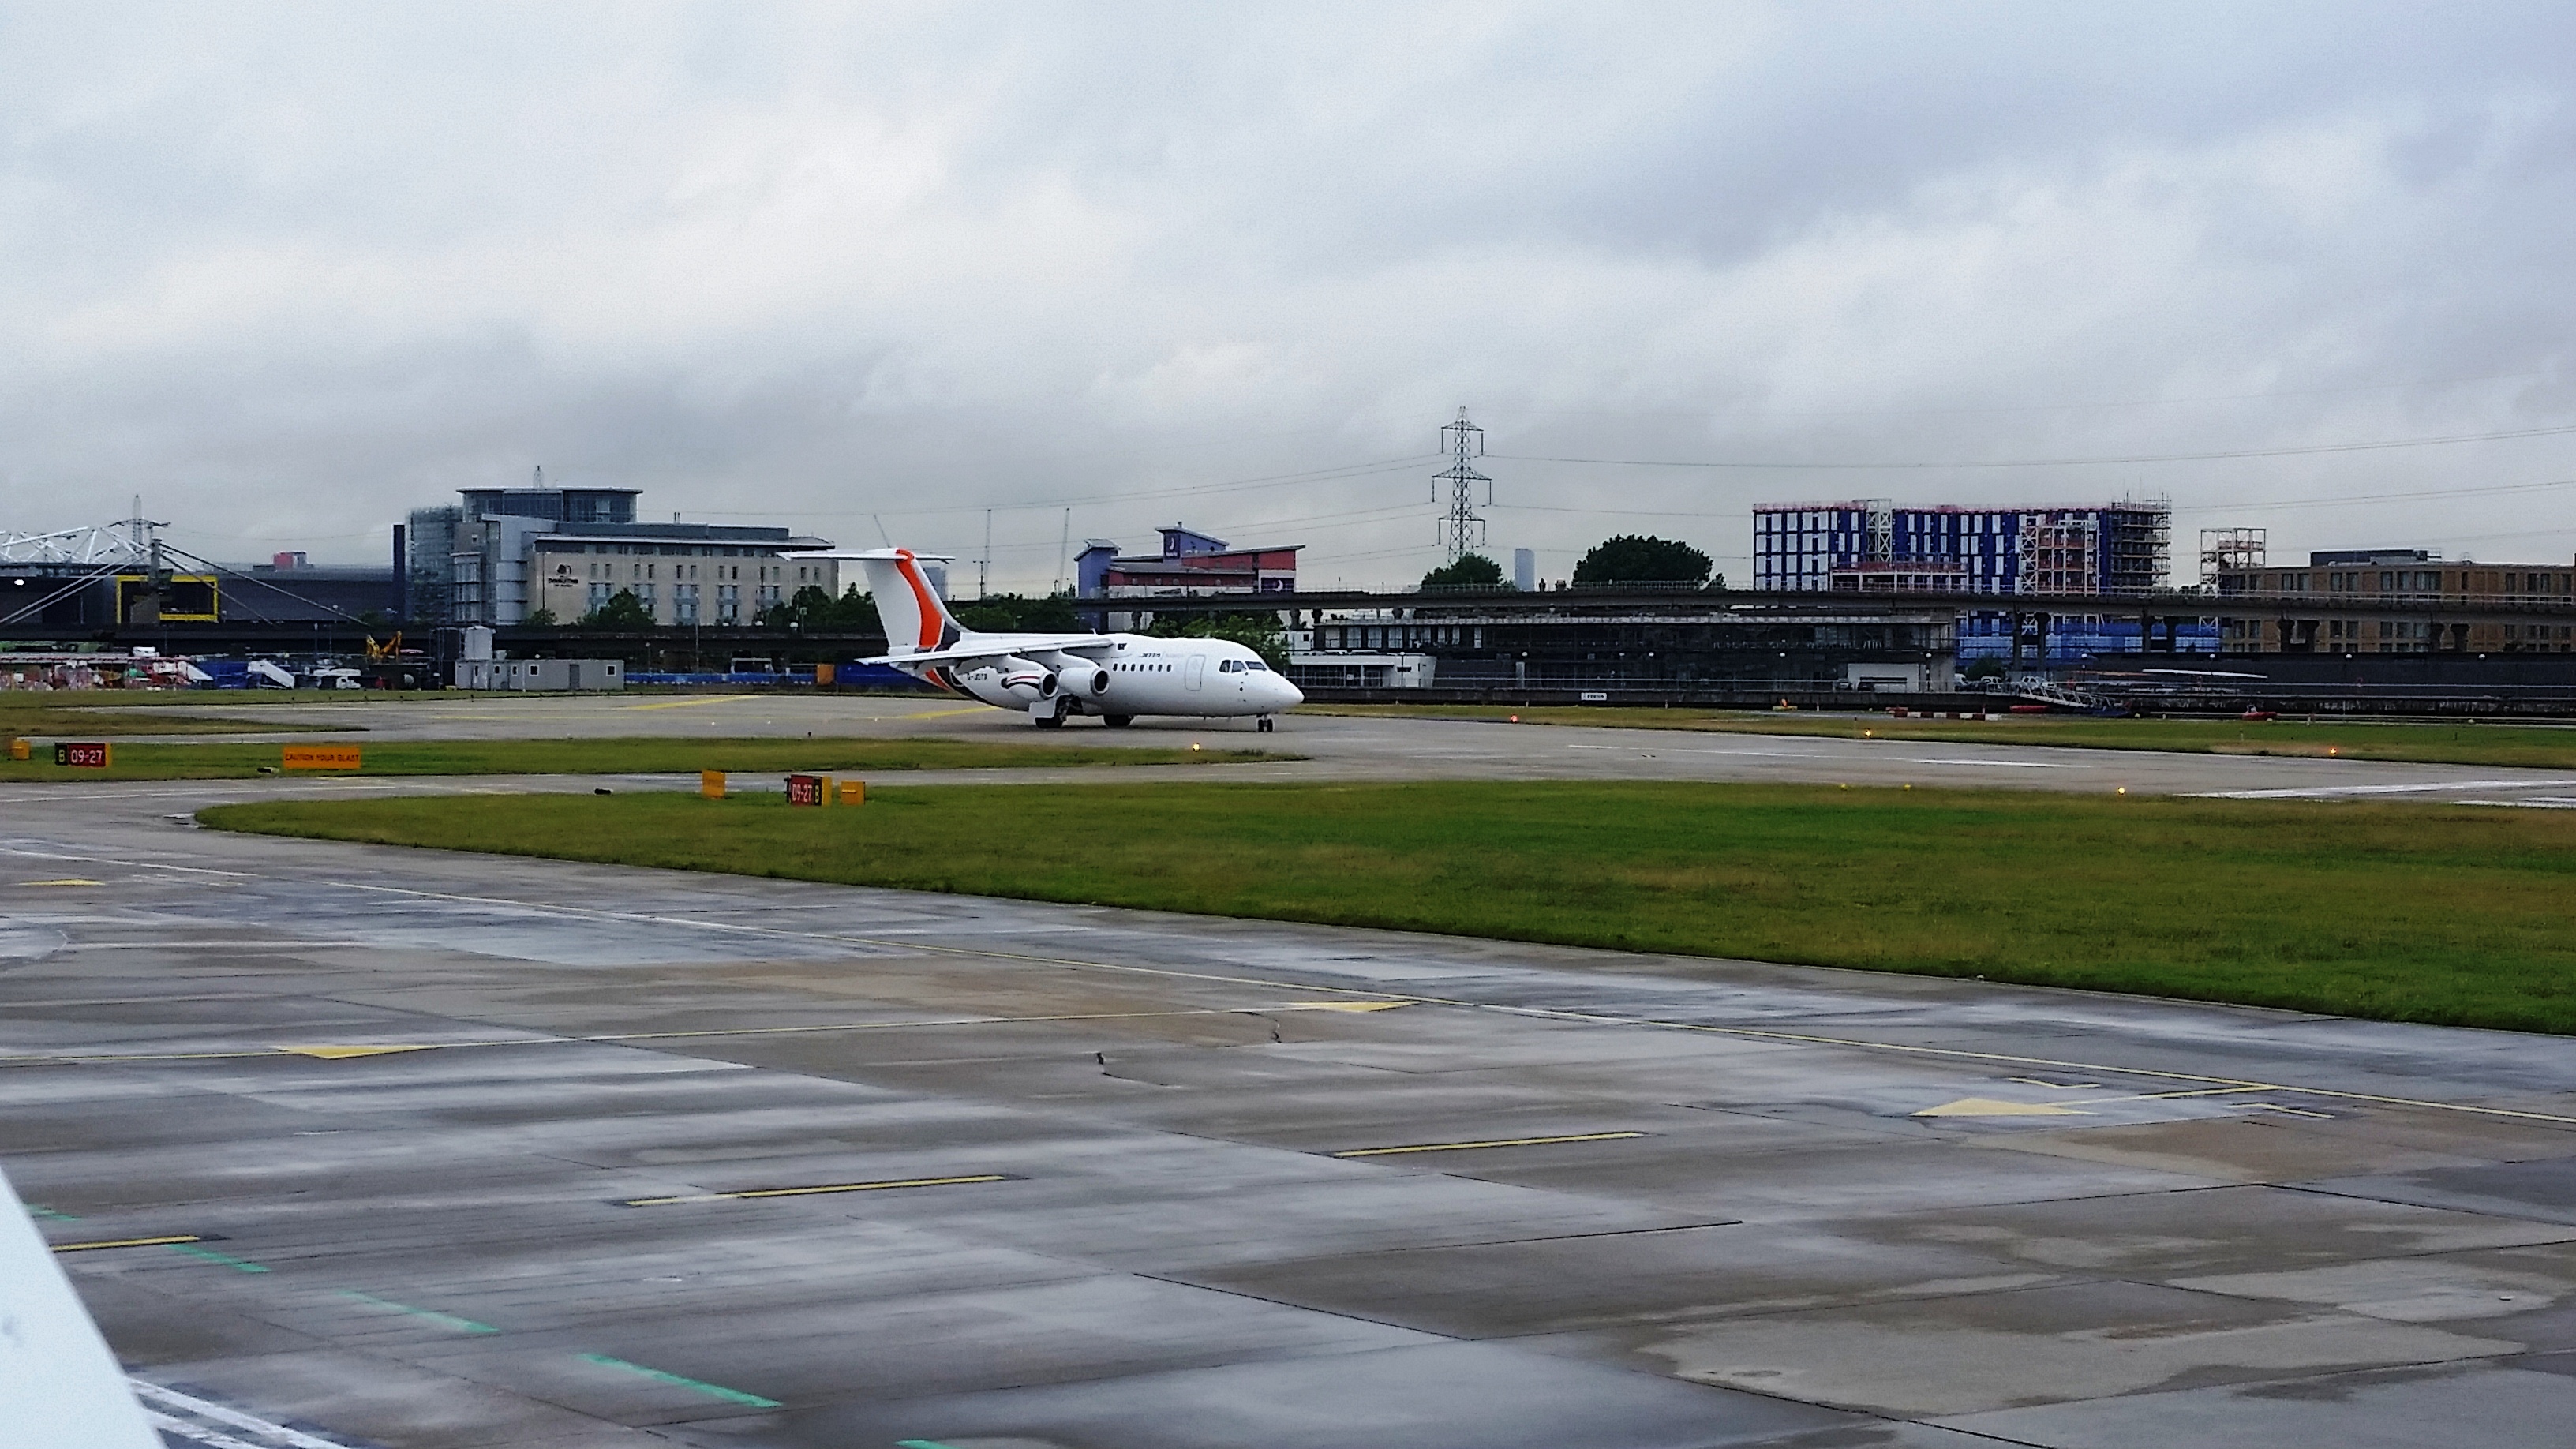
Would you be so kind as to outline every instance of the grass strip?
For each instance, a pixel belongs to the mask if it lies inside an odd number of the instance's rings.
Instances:
[[[1684,707],[1308,705],[1297,712],[1374,717],[1504,721],[1516,716],[1521,723],[1772,735],[2005,744],[2144,751],[2358,759],[2536,768],[2576,768],[2576,727],[2443,721],[2422,723],[2314,723],[2286,718],[2264,721],[2021,716],[1979,721],[1901,719],[1880,715],[1728,711]],[[1978,696],[1964,696],[1962,707],[1973,708]]]
[[[202,811],[205,824],[238,830],[862,884],[2023,982],[2431,1023],[2576,1033],[2576,932],[2570,932],[2576,813],[2420,805],[2077,796],[2035,792],[1622,782],[1270,785],[1191,781],[1169,785],[881,787],[860,810],[793,810],[768,795],[715,802],[671,794],[253,803]]]
[[[509,774],[668,774],[715,770],[755,774],[795,771],[858,771],[1237,763],[1301,758],[1255,750],[1023,744],[935,738],[752,738],[631,737],[528,740],[360,741],[362,774],[399,776]],[[31,761],[0,760],[0,782],[33,782],[237,778],[280,767],[279,744],[119,742],[113,750],[114,767],[100,770],[55,766],[47,745]]]

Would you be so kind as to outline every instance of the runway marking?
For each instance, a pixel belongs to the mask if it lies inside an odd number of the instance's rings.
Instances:
[[[618,706],[628,710],[662,710],[723,704],[743,701],[753,697],[745,695],[701,697]]]
[[[973,1174],[952,1176],[745,1190],[620,1200],[617,1205],[629,1207],[647,1207],[733,1200],[750,1200],[979,1184],[1019,1180],[1008,1174]]]
[[[1827,752],[1811,750],[1788,751],[1782,750],[1699,748],[1668,749],[1667,753],[1796,758],[1821,760],[1827,758]]]
[[[582,1361],[639,1375],[663,1383],[699,1392],[728,1401],[758,1408],[778,1408],[782,1405],[777,1401],[754,1394],[717,1385],[637,1364],[603,1354],[587,1353],[577,1356]]]
[[[132,1376],[126,1380],[137,1397],[169,1409],[174,1409],[258,1435],[265,1446],[253,1446],[149,1407],[145,1410],[157,1427],[174,1431],[195,1442],[221,1449],[239,1446],[243,1449],[348,1449],[343,1445]]]
[[[2562,785],[2565,781],[2557,779],[2490,779],[2429,783],[2305,787],[2206,792],[2199,792],[2190,798],[2240,799],[2244,800],[2322,798],[2487,789],[2531,789]]]
[[[264,1447],[205,1426],[187,1421],[153,1408],[144,1407],[142,1411],[144,1419],[168,1441],[166,1436],[175,1435],[179,1442],[209,1449],[264,1449]]]
[[[180,1234],[171,1235],[77,1242],[51,1245],[51,1251],[56,1254],[155,1246],[172,1246],[204,1242],[210,1240],[201,1235]]]
[[[2139,1100],[2163,1100],[2207,1096],[2237,1094],[2248,1092],[2279,1090],[2271,1087],[2253,1086],[2249,1087],[2222,1087],[2139,1094],[2119,1097],[2086,1099],[2095,1102],[2105,1102]]]
[[[97,887],[105,884],[99,880],[65,878],[60,879],[22,881],[17,884],[27,887]]]
[[[264,1274],[272,1271],[267,1266],[250,1262],[188,1243],[171,1244],[173,1251],[223,1266],[230,1267],[245,1273]]]
[[[2087,1111],[2047,1104],[2020,1103],[1987,1098],[1967,1097],[1912,1113],[1916,1117],[2000,1117],[2094,1115]]]
[[[2024,768],[2080,768],[2076,765],[2064,763],[1956,758],[1922,758],[1910,759],[1904,762],[1925,765]]]
[[[2012,1077],[2006,1079],[2019,1084],[2039,1087],[2051,1090],[2066,1091],[2098,1089],[2102,1084],[2089,1082],[2071,1083],[2060,1083],[2032,1077]]]
[[[501,1329],[477,1321],[401,1303],[354,1290],[338,1290],[338,1296],[414,1317],[469,1334],[497,1334]]]
[[[2080,1073],[2108,1073],[2137,1078],[2290,1093],[2339,1100],[2576,1127],[2576,1116],[2218,1077],[2210,1075],[1993,1052],[1555,1008],[1512,1006],[1475,1000],[1100,961],[927,942],[598,909],[326,879],[319,884],[360,891],[491,906],[573,918],[646,924],[1136,975],[1260,987],[1267,990],[1330,993],[1575,1022],[1700,1033],[1749,1040],[1821,1046]],[[116,864],[136,869],[203,870],[157,863],[11,849],[2,853]],[[95,1060],[103,1058],[0,1058],[0,1064]],[[646,1033],[602,1040],[651,1039]],[[200,1056],[262,1055],[258,1053],[213,1053]]]
[[[274,1052],[304,1056],[322,1060],[339,1060],[433,1049],[436,1044],[380,1044],[376,1045],[334,1045],[276,1046]]]
[[[1648,1133],[1641,1131],[1611,1131],[1604,1132],[1382,1147],[1346,1150],[1328,1154],[1336,1158],[1361,1158],[1426,1153],[1646,1138]]]

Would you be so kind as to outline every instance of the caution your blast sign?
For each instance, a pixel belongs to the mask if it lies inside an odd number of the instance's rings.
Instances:
[[[285,770],[359,770],[361,766],[361,750],[355,745],[290,745],[283,747],[282,764]]]

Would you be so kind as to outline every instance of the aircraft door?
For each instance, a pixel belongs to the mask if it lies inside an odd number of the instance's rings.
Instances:
[[[1186,657],[1184,668],[1184,685],[1186,690],[1196,692],[1202,690],[1206,659],[1204,654],[1194,653]]]

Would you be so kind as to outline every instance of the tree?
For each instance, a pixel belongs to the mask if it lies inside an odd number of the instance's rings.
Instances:
[[[984,632],[1080,632],[1088,626],[1073,612],[1069,595],[1055,595],[1039,598],[1007,594],[988,596],[963,606],[952,606],[960,625],[968,629]]]
[[[833,604],[830,615],[829,627],[837,631],[856,633],[882,633],[882,622],[871,595],[861,592],[856,585],[849,585]]]
[[[1429,571],[1421,580],[1420,589],[1424,591],[1439,589],[1500,589],[1504,587],[1502,568],[1492,559],[1479,553],[1466,553],[1451,563]]]
[[[1649,536],[1623,535],[1608,539],[1590,550],[1576,566],[1572,580],[1579,584],[1652,583],[1702,584],[1710,578],[1712,562],[1708,555],[1684,543]]]
[[[871,596],[860,592],[853,584],[837,599],[819,586],[808,585],[797,590],[793,597],[758,611],[752,621],[757,627],[783,629],[793,625],[806,632],[882,633],[882,625]]]
[[[558,622],[557,618],[550,608],[540,607],[527,613],[522,622],[527,627],[542,628],[555,626]]]
[[[621,589],[600,606],[592,610],[579,621],[582,627],[626,631],[644,630],[654,627],[655,621],[650,613],[631,590]]]
[[[1185,620],[1161,619],[1145,632],[1156,638],[1216,638],[1246,646],[1277,670],[1287,666],[1287,642],[1284,629],[1276,615],[1259,612],[1202,616]]]

